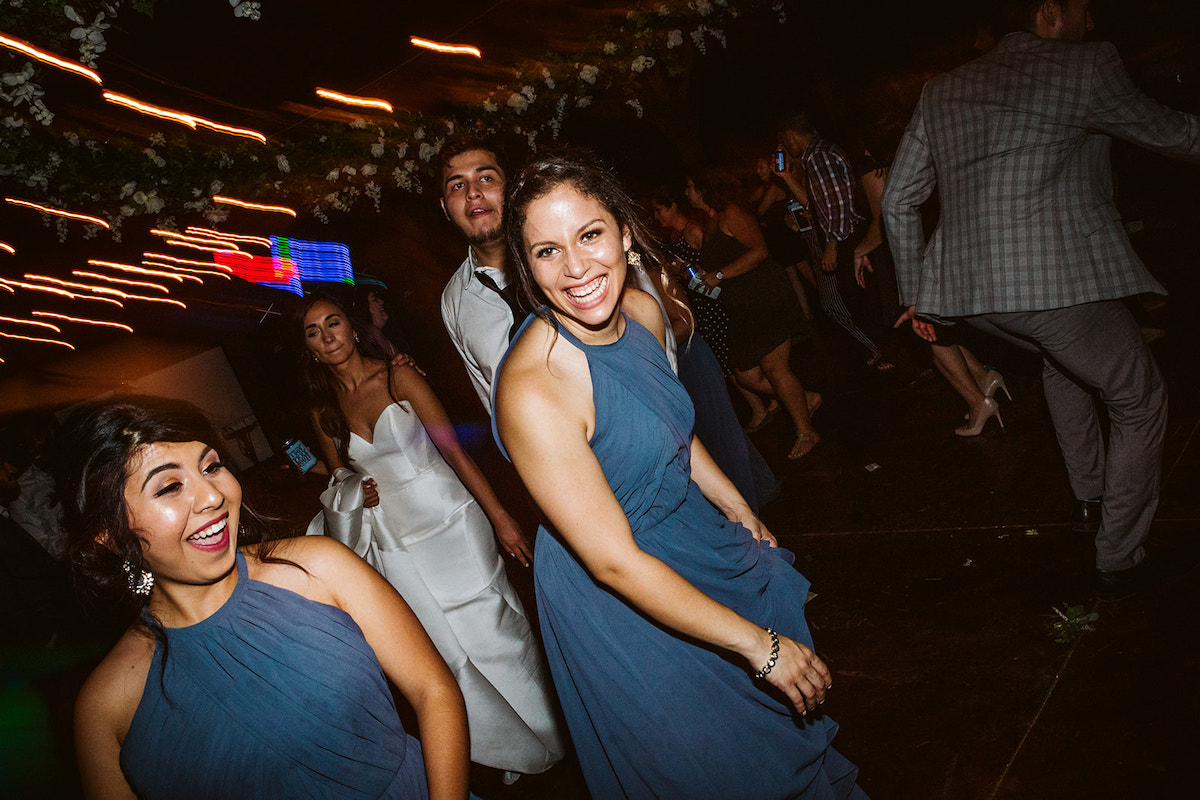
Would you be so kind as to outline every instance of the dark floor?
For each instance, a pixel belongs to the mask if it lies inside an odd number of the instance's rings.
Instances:
[[[753,437],[783,480],[783,494],[765,509],[762,517],[814,584],[809,616],[817,646],[836,676],[826,711],[842,725],[836,745],[861,768],[860,783],[875,800],[945,798],[1155,798],[1191,795],[1200,716],[1197,563],[1200,553],[1200,455],[1195,322],[1172,317],[1172,307],[1155,311],[1148,322],[1168,328],[1168,336],[1152,346],[1173,391],[1162,500],[1151,543],[1174,571],[1152,591],[1110,606],[1091,599],[1091,537],[1071,532],[1066,522],[1072,500],[1041,392],[1038,363],[993,343],[979,342],[980,355],[1003,370],[1015,400],[1002,402],[1005,429],[991,424],[978,439],[953,436],[966,408],[929,366],[922,348],[905,345],[892,375],[875,375],[837,334],[824,330],[816,346],[796,356],[806,382],[827,396],[816,422],[824,441],[798,464],[783,460],[789,426],[779,419]],[[70,797],[78,795],[69,743],[70,707],[77,687],[105,646],[97,637],[70,630],[49,647],[4,645],[0,716],[0,797]],[[483,798],[584,798],[576,770],[567,765],[503,788],[496,773],[478,769],[472,786]],[[273,468],[247,477],[247,484],[295,518],[313,513],[320,482]],[[1094,630],[1057,642],[1051,624],[1095,611]],[[522,594],[532,603],[529,572],[513,576]]]

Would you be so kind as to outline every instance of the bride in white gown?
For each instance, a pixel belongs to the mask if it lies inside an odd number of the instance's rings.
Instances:
[[[528,565],[532,547],[468,454],[462,449],[444,409],[418,371],[409,365],[394,368],[360,353],[350,316],[332,297],[307,297],[296,317],[302,323],[304,342],[313,360],[305,369],[318,445],[330,472],[349,466],[362,477],[371,539],[357,550],[389,580],[413,609],[458,680],[467,705],[472,761],[512,773],[540,774],[562,758],[565,748],[550,692],[550,681],[521,603],[508,580],[496,543],[497,536],[506,552]]]

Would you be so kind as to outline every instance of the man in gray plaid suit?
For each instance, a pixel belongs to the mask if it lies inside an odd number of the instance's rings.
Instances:
[[[1158,502],[1167,390],[1123,298],[1145,292],[1166,293],[1133,252],[1114,204],[1108,151],[1113,135],[1167,155],[1200,161],[1200,120],[1154,102],[1135,89],[1112,44],[1082,42],[1092,25],[1088,0],[1018,0],[1022,30],[1004,37],[991,52],[928,83],[896,154],[883,198],[883,211],[907,314],[917,334],[932,341],[937,334],[929,320],[961,319],[1042,354],[1044,389],[1072,488],[1079,502],[1100,500],[1100,522],[1096,537],[1096,576],[1100,598],[1114,600],[1133,593],[1146,581],[1145,543]],[[940,195],[940,222],[926,244],[919,209],[936,187]],[[1101,436],[1094,397],[1105,404],[1111,426],[1107,450]]]

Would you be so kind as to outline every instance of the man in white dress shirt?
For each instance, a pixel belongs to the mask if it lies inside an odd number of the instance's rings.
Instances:
[[[511,287],[506,270],[507,248],[502,222],[505,174],[494,146],[479,138],[466,135],[450,140],[442,149],[442,208],[447,217],[463,234],[469,245],[467,257],[446,285],[441,298],[441,311],[444,324],[467,369],[471,382],[485,408],[491,414],[491,389],[497,367],[509,344],[509,335],[517,318],[510,303],[515,303],[515,282]]]

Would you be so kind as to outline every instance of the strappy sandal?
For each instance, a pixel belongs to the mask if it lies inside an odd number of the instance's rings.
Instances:
[[[756,423],[749,424],[743,428],[745,433],[755,433],[768,425],[780,410],[780,406],[777,402],[773,405],[767,407],[762,418]]]
[[[820,437],[818,433],[814,431],[811,433],[798,435],[795,443],[786,457],[790,460],[796,460],[801,458],[808,454],[820,441]]]

